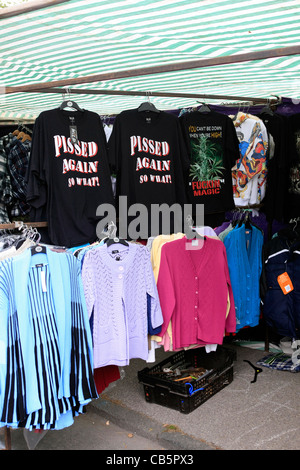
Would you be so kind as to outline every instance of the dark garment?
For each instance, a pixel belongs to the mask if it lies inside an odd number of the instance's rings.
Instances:
[[[10,134],[1,138],[0,139],[0,199],[1,203],[0,214],[0,223],[9,223],[8,206],[12,204],[13,196],[10,178],[8,170],[7,155],[5,149],[6,147],[11,141],[14,138],[12,134]]]
[[[236,132],[232,120],[226,115],[212,111],[204,113],[197,111],[183,114],[180,118],[184,135],[189,151],[189,155],[190,161],[188,187],[189,200],[193,205],[193,216],[196,212],[196,204],[204,204],[204,214],[221,213],[234,208],[233,190],[231,169],[239,158],[239,144]]]
[[[14,216],[26,215],[29,213],[30,207],[26,200],[26,184],[25,180],[28,168],[31,146],[31,142],[28,140],[24,142],[14,137],[6,147],[8,169],[9,171],[12,191],[14,202],[13,208],[11,210],[11,214]]]
[[[107,154],[106,140],[102,123],[100,117],[95,113],[88,111],[70,111],[55,109],[41,113],[35,122],[28,175],[27,200],[33,209],[31,215],[35,214],[36,220],[46,214],[49,236],[52,244],[69,247],[76,246],[91,242],[97,238],[96,229],[97,224],[101,217],[96,215],[98,206],[103,203],[114,204]],[[70,136],[70,124],[75,124],[77,129],[78,139],[73,141]]]
[[[263,268],[261,280],[261,295],[263,307],[263,315],[267,324],[279,334],[293,338],[300,339],[300,239],[300,235],[291,228],[282,230],[263,247]],[[283,292],[278,281],[278,277],[284,273],[287,273],[293,286],[293,290],[290,285],[288,290]]]
[[[271,114],[264,112],[258,116],[264,122],[269,136],[268,163],[268,168],[266,192],[264,200],[264,211],[269,222],[275,219],[279,221],[283,221],[285,217],[287,202],[288,178],[290,165],[288,151],[288,118],[275,113]]]
[[[300,217],[300,113],[289,117],[288,122],[289,139],[288,154],[288,183],[286,203],[284,209],[287,221],[292,218]]]
[[[95,369],[94,370],[94,379],[97,391],[98,394],[102,393],[110,384],[119,379],[120,379],[120,374],[119,367],[115,365],[110,365],[102,367]]]
[[[154,223],[154,219],[151,215],[151,208],[155,205],[165,204],[170,207],[177,202],[181,209],[187,201],[186,194],[186,178],[188,167],[188,160],[187,151],[183,139],[178,117],[163,111],[158,113],[148,112],[140,112],[136,109],[121,112],[116,118],[112,133],[108,143],[110,163],[117,176],[117,187],[116,191],[117,203],[120,196],[127,196],[127,208],[137,203],[142,204],[147,209],[148,219],[148,226],[139,238],[147,238],[152,235],[157,235],[161,232],[159,227],[155,230],[151,230],[151,223]],[[119,216],[121,220],[124,214],[120,211]],[[172,228],[168,233],[174,232]],[[128,223],[132,220],[128,217]]]

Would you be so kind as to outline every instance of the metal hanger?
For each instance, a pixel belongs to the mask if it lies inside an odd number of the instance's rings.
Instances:
[[[266,106],[263,107],[260,114],[263,114],[273,116],[274,114],[274,112],[271,106],[270,102],[268,102]]]
[[[150,100],[149,92],[147,93],[148,99],[148,100],[142,103],[141,104],[138,108],[138,112],[144,112],[142,111],[160,113],[160,109],[159,111],[155,106]]]
[[[68,108],[72,108],[76,110],[77,111],[83,112],[84,110],[74,101],[70,99],[70,94],[67,88],[68,98],[69,99],[64,100],[61,104],[59,109],[64,110],[62,109]]]
[[[190,214],[186,218],[185,232],[186,238],[190,240],[193,239],[205,239],[205,237],[204,237],[195,230],[193,226],[193,220]]]
[[[200,101],[201,105],[199,109],[198,107],[198,112],[203,113],[210,113],[211,111],[210,107],[205,103],[203,102],[202,104]]]
[[[108,247],[112,245],[113,244],[122,244],[125,246],[129,246],[129,244],[126,240],[118,238],[116,235],[117,229],[116,224],[115,226],[114,222],[110,222],[110,223],[108,226],[107,235],[106,233],[107,237],[104,241]]]

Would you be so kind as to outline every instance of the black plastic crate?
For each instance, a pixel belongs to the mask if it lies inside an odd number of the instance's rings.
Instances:
[[[154,403],[174,409],[187,414],[191,412],[233,381],[233,362],[236,358],[236,354],[233,350],[219,346],[215,352],[206,353],[205,348],[202,347],[178,352],[150,368],[147,367],[138,372],[138,376],[139,382],[143,384],[146,402]],[[174,381],[175,376],[169,378],[163,369],[187,369],[190,367],[202,367],[206,371],[197,379],[189,380],[188,384]]]

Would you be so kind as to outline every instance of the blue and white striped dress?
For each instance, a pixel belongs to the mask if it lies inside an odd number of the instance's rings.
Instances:
[[[28,429],[59,429],[73,424],[73,417],[82,412],[87,402],[98,397],[93,376],[93,364],[92,341],[80,274],[80,266],[75,257],[67,253],[57,253],[47,249],[46,254],[38,254],[32,255],[30,250],[19,256],[3,261],[0,265],[0,425],[7,425],[13,427],[24,427]]]

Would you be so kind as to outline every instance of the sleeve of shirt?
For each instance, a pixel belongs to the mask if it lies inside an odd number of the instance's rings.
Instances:
[[[187,148],[185,139],[183,133],[182,127],[180,124],[179,118],[177,118],[177,142],[178,150],[180,154],[180,162],[181,166],[180,169],[178,164],[175,169],[176,174],[176,178],[179,183],[176,188],[177,195],[177,199],[178,203],[182,204],[186,204],[188,201],[187,191],[188,183],[188,177],[190,165],[190,159]]]
[[[46,205],[47,197],[46,173],[45,164],[45,160],[44,137],[43,126],[41,117],[39,116],[36,120],[33,132],[30,159],[26,179],[27,190],[26,195],[27,202],[34,208],[40,208]]]
[[[112,174],[117,174],[120,169],[120,164],[119,166],[120,158],[120,154],[119,156],[120,148],[120,141],[119,143],[120,135],[120,117],[116,116],[111,134],[108,141],[108,154],[110,170]]]
[[[157,286],[163,318],[163,323],[161,333],[158,335],[163,337],[166,332],[174,311],[175,305],[175,292],[171,272],[166,254],[166,245],[163,245],[161,252],[161,257],[159,271],[158,275]]]
[[[178,118],[177,124],[178,130],[177,130],[180,146],[181,159],[182,163],[182,168],[184,176],[187,177],[190,165],[189,148],[187,143],[187,139],[188,137],[184,135],[184,128],[181,123],[180,119]]]
[[[147,293],[150,297],[148,304],[149,308],[149,318],[152,328],[155,329],[159,327],[163,324],[163,317],[157,288],[152,268],[151,260],[149,251],[144,247],[145,265],[145,271],[146,285]]]
[[[262,267],[260,279],[260,293],[261,305],[263,306],[264,304],[265,296],[267,292],[268,288],[267,280],[266,265],[268,257],[268,251],[266,245],[262,250]]]
[[[234,124],[232,120],[228,117],[226,129],[226,153],[228,156],[228,165],[229,165],[231,169],[236,163],[240,156],[239,146],[239,142]]]
[[[3,401],[5,397],[5,381],[7,370],[7,362],[8,340],[8,322],[9,304],[9,300],[7,295],[2,273],[4,272],[1,270],[0,279],[0,322],[1,326],[0,331],[0,411],[2,414],[3,406]]]
[[[186,121],[186,116],[184,113],[183,115],[179,117],[179,121],[182,133],[184,143],[186,148],[188,160],[188,164],[190,163],[191,149],[191,144],[189,135],[188,131],[188,127]]]
[[[89,253],[87,253],[84,258],[82,266],[82,276],[83,290],[87,309],[88,317],[91,318],[95,302],[95,292],[94,290],[95,280],[93,277],[92,263],[89,262]]]
[[[236,317],[235,306],[232,287],[229,272],[227,257],[226,249],[224,245],[223,249],[224,259],[224,265],[225,275],[228,287],[229,301],[230,302],[228,315],[227,316],[225,325],[225,329],[227,333],[234,333],[236,330]]]

